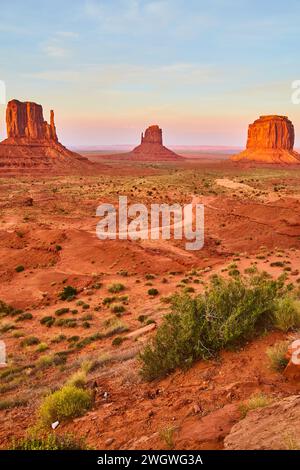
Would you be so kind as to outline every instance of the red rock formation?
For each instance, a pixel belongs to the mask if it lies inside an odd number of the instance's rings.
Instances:
[[[54,119],[54,110],[50,111],[50,124],[44,120],[42,106],[38,104],[30,102],[21,102],[17,100],[13,100],[8,103],[6,113],[7,135],[7,139],[0,143],[0,170],[27,169],[45,169],[50,170],[55,167],[68,170],[81,167],[84,163],[90,165],[87,159],[67,149],[58,141]]]
[[[58,141],[54,122],[54,112],[51,110],[50,117],[50,125],[43,119],[43,111],[42,106],[35,103],[27,102],[21,102],[17,100],[13,100],[8,103],[6,113],[7,134],[8,138],[17,139],[27,139],[28,141],[35,140],[52,140],[56,142]]]
[[[162,129],[160,129],[158,125],[153,125],[146,129],[145,134],[144,136],[142,132],[142,135],[141,144],[146,143],[163,145],[162,133]]]
[[[246,150],[239,154],[232,157],[232,160],[237,161],[248,160],[269,163],[300,163],[300,155],[293,150],[295,138],[294,127],[292,123],[287,117],[283,116],[269,115],[271,116],[262,116],[252,124],[249,126],[247,146]]]
[[[183,158],[167,148],[163,145],[162,129],[160,129],[158,125],[153,125],[146,129],[145,133],[142,133],[141,140],[141,144],[132,151],[132,152],[127,156],[135,160],[155,161],[174,160],[181,159]]]

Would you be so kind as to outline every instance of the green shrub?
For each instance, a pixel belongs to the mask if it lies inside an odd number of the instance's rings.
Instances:
[[[117,298],[118,297],[115,296],[111,297],[105,297],[103,300],[103,305],[108,305],[114,302]]]
[[[289,342],[287,341],[280,341],[282,342],[278,342],[273,346],[267,349],[267,355],[270,362],[271,368],[276,371],[281,371],[286,367],[288,363],[288,359],[286,357],[288,349]]]
[[[148,315],[140,315],[137,319],[140,323],[144,323],[146,321],[148,317]]]
[[[246,416],[249,411],[254,410],[258,408],[262,408],[268,406],[271,402],[271,400],[265,395],[261,393],[257,394],[251,396],[247,402],[240,405],[240,411],[243,418]]]
[[[39,352],[43,352],[47,350],[48,349],[48,345],[45,343],[40,343],[37,348],[36,351]]]
[[[71,376],[67,382],[67,385],[75,386],[75,387],[84,389],[86,382],[87,379],[86,372],[82,370],[80,370]]]
[[[16,309],[13,307],[0,300],[0,317],[11,316],[15,316],[19,314],[23,313],[22,310]]]
[[[67,286],[59,293],[59,297],[61,300],[65,300],[69,301],[74,299],[74,298],[77,294],[77,289],[71,286]]]
[[[0,401],[0,410],[14,409],[15,408],[25,406],[28,404],[28,400],[15,398],[15,399],[8,400],[4,400]]]
[[[166,427],[160,430],[159,434],[160,438],[164,441],[169,449],[173,449],[174,447],[174,437],[175,427],[173,426],[166,426]]]
[[[41,356],[38,360],[37,359],[36,366],[41,369],[45,369],[49,367],[50,367],[55,364],[54,359],[52,356],[46,355],[45,356]]]
[[[67,384],[60,389],[45,398],[39,410],[39,415],[42,425],[49,425],[56,421],[63,421],[77,417],[82,415],[92,407],[92,396],[90,392],[77,387],[76,386]]]
[[[18,316],[16,320],[16,322],[24,321],[26,320],[30,320],[34,317],[33,316],[32,314],[27,312],[28,313],[23,313]]]
[[[194,293],[195,291],[196,290],[192,287],[188,286],[189,287],[185,287],[183,292],[187,294],[190,293]]]
[[[37,345],[41,342],[40,341],[37,337],[31,336],[32,337],[28,337],[21,341],[21,347],[31,346],[33,345]]]
[[[19,440],[13,440],[10,446],[9,445],[9,450],[24,450],[28,451],[32,450],[43,451],[47,450],[51,451],[72,450],[85,450],[87,447],[84,441],[76,439],[71,435],[66,434],[60,435],[53,433],[43,436],[42,437],[39,432],[38,435],[30,435],[23,438]]]
[[[16,329],[16,326],[14,324],[10,323],[6,323],[1,326],[0,331],[1,333],[5,333],[12,330]]]
[[[300,302],[296,300],[289,296],[286,296],[277,300],[274,316],[275,318],[275,326],[282,331],[287,332],[292,329],[300,327]]]
[[[112,293],[117,293],[121,292],[125,290],[125,286],[123,284],[119,283],[115,283],[111,285],[110,285],[108,289],[109,292]]]
[[[15,271],[19,273],[24,271],[25,269],[23,265],[20,265],[16,267],[15,270]]]
[[[126,309],[125,308],[123,305],[119,304],[115,304],[111,306],[111,311],[116,314],[120,314],[124,313]]]
[[[55,322],[55,326],[71,328],[73,328],[77,326],[77,320],[73,318],[65,318],[67,319],[60,318],[62,319],[57,319]]]
[[[57,336],[52,339],[51,342],[52,343],[56,344],[61,342],[65,340],[66,340],[66,336],[62,334],[61,334]]]
[[[153,340],[148,344],[140,355],[142,366],[141,372],[144,378],[151,380],[165,375],[178,367],[189,367],[196,359],[207,359],[212,357],[221,349],[239,344],[253,336],[258,329],[264,329],[273,325],[273,314],[277,298],[284,288],[283,280],[273,281],[265,273],[248,278],[239,277],[227,280],[220,277],[214,278],[204,293],[193,298],[187,295],[175,295],[172,302],[172,313],[166,315]]]
[[[70,343],[73,343],[78,341],[80,340],[80,336],[75,335],[70,337],[66,340]]]
[[[125,338],[119,337],[117,337],[113,339],[112,344],[112,345],[118,347],[116,346],[120,346],[123,343],[124,339]]]
[[[63,307],[65,308],[61,308],[55,311],[55,315],[60,316],[65,314],[69,312],[70,310],[69,308]]]
[[[156,288],[152,288],[148,290],[148,295],[152,296],[156,296],[160,293],[159,292]]]
[[[228,271],[228,275],[232,277],[238,277],[240,275],[240,271],[237,269],[232,269]]]
[[[55,318],[51,316],[46,316],[44,317],[40,320],[40,322],[41,324],[47,326],[49,329],[55,322]]]

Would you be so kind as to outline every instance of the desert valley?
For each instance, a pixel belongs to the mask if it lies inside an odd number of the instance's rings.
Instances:
[[[152,449],[299,449],[300,443],[300,368],[293,363],[291,346],[300,336],[300,156],[294,149],[295,132],[292,122],[283,116],[263,116],[250,126],[246,151],[232,155],[195,151],[192,157],[185,149],[173,151],[164,146],[163,131],[158,125],[151,125],[142,135],[140,144],[130,152],[111,154],[69,151],[58,140],[52,111],[49,124],[44,120],[42,106],[13,100],[8,103],[6,116],[7,139],[0,143],[0,332],[6,346],[7,362],[0,370],[0,444],[1,448],[82,448],[115,450]],[[205,206],[205,244],[200,251],[186,251],[183,240],[98,240],[96,208],[102,203],[117,205],[122,194],[132,203],[154,204],[188,204],[193,200]],[[192,351],[186,345],[194,340],[194,313],[185,324],[185,313],[201,307],[206,311],[200,319],[209,323]],[[216,326],[214,315],[220,315]]]

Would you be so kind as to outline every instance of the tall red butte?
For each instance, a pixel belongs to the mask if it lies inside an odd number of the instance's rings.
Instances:
[[[267,116],[262,116],[249,126],[247,146],[245,150],[239,154],[232,157],[233,161],[252,161],[264,163],[295,164],[300,164],[300,154],[294,151],[294,146],[295,136],[294,127],[291,121],[285,116],[269,115]]]
[[[133,150],[130,154],[134,160],[151,160],[155,161],[164,160],[173,160],[184,159],[174,152],[170,150],[163,145],[162,129],[160,129],[158,125],[153,125],[146,129],[145,133],[142,133],[141,140],[141,144],[135,148]]]
[[[21,102],[14,99],[8,103],[6,113],[7,139],[0,143],[0,168],[1,172],[19,170],[46,170],[59,169],[68,171],[74,169],[79,169],[92,164],[88,160],[80,155],[69,150],[58,141],[54,119],[54,111],[50,111],[50,124],[44,120],[42,106],[32,102]]]

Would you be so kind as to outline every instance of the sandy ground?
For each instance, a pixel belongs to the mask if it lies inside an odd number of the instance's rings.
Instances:
[[[158,325],[169,308],[164,298],[188,285],[201,292],[213,273],[227,275],[227,267],[234,263],[241,273],[252,264],[276,277],[285,272],[290,283],[299,281],[300,249],[300,171],[286,168],[247,168],[224,162],[192,161],[164,164],[106,165],[97,175],[49,177],[45,175],[2,178],[0,182],[0,299],[31,314],[32,318],[17,322],[15,318],[1,318],[1,337],[6,341],[9,365],[19,370],[10,377],[1,378],[1,400],[23,400],[23,405],[1,410],[0,444],[4,448],[12,437],[21,437],[34,422],[41,398],[48,391],[65,382],[86,359],[103,360],[103,366],[90,374],[88,379],[96,386],[96,403],[94,409],[83,417],[59,427],[58,432],[69,431],[86,438],[90,445],[100,448],[128,449],[141,448],[154,449],[167,448],[164,430],[172,427],[175,448],[222,448],[224,437],[239,418],[238,405],[255,392],[261,391],[279,398],[299,391],[300,386],[286,382],[281,375],[270,371],[265,349],[287,335],[274,332],[247,345],[241,351],[223,353],[217,361],[196,363],[188,372],[177,371],[166,379],[148,384],[140,380],[137,353],[155,332],[136,333],[142,326],[141,315]],[[205,246],[198,252],[186,252],[183,241],[100,241],[96,236],[96,207],[103,202],[116,203],[119,195],[128,195],[130,202],[141,202],[147,205],[153,202],[188,203],[194,198],[205,205]],[[105,333],[109,325],[118,322],[129,330],[120,336],[131,335],[118,348],[111,343],[117,334],[88,344],[80,349],[72,350],[70,338],[78,336],[77,342],[98,333]],[[117,282],[124,284],[124,290],[116,301],[124,306],[124,314],[119,319],[103,301],[110,294],[109,285]],[[56,326],[49,328],[39,322],[46,316],[56,317],[55,312],[63,307],[71,310],[60,317],[76,319],[74,327]],[[50,356],[61,351],[68,352],[65,365],[42,368],[38,366],[41,356]],[[69,302],[59,300],[59,294],[66,285],[73,285],[78,291],[77,298]],[[20,342],[29,336],[35,336],[48,347],[40,353],[36,345],[23,347]],[[150,287],[156,288],[160,294],[153,298],[147,294]],[[60,342],[54,342],[60,334],[64,336]]]

